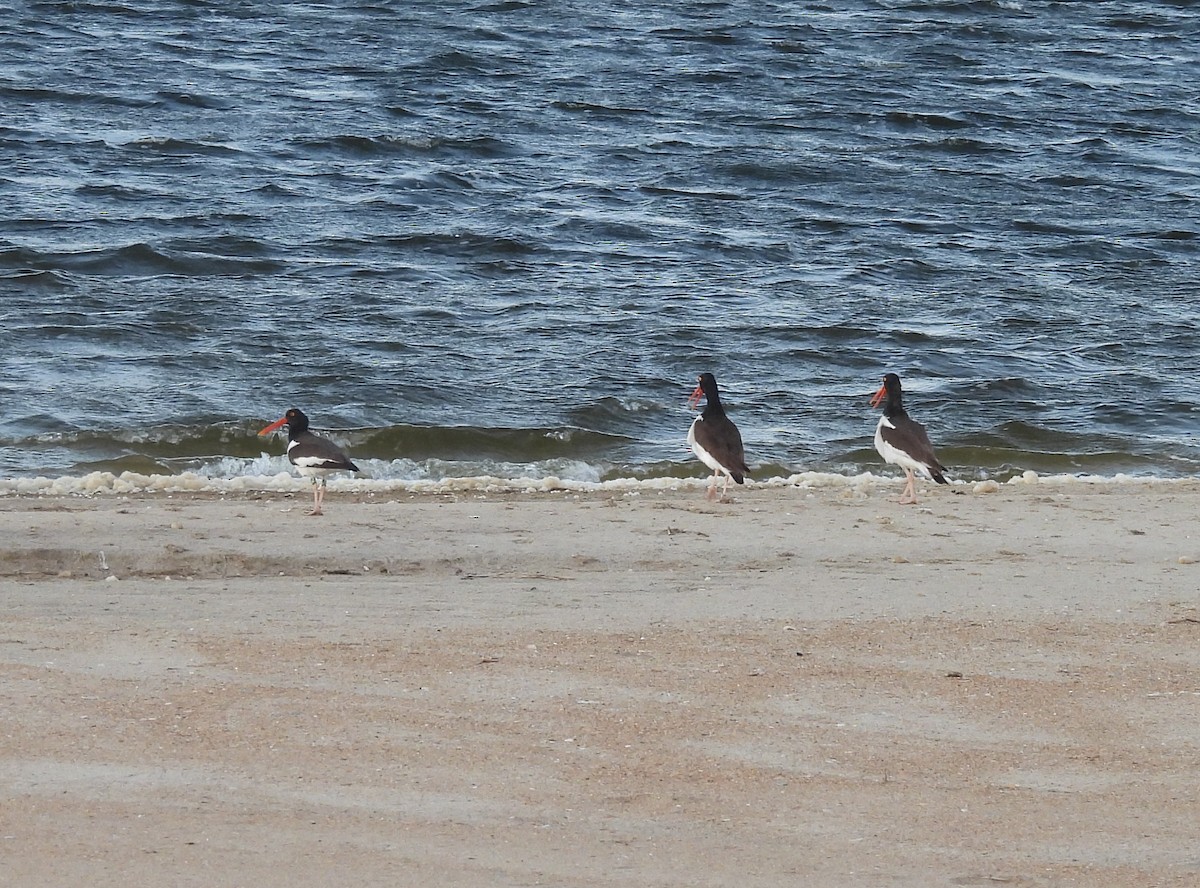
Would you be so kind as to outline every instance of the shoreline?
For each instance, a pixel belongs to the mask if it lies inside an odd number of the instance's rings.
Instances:
[[[12,884],[302,884],[681,885],[1190,885],[1200,876],[1193,831],[1200,818],[1200,594],[1200,538],[1193,528],[1198,482],[1004,484],[989,493],[920,486],[917,507],[897,506],[898,478],[877,484],[739,489],[731,504],[705,502],[702,483],[684,490],[401,493],[388,497],[330,489],[323,518],[305,517],[309,490],[0,497],[0,582],[7,602],[0,632],[0,680],[7,716],[0,768],[8,788],[0,841]]]
[[[292,471],[284,470],[271,474],[214,477],[191,472],[168,475],[97,471],[77,475],[0,478],[0,497],[190,494],[253,495],[309,491],[309,483]],[[502,494],[577,493],[581,494],[646,493],[683,493],[706,489],[708,476],[635,478],[629,477],[601,481],[581,480],[552,475],[537,477],[513,477],[477,475],[420,479],[352,477],[334,477],[328,480],[329,491],[342,494],[376,496],[409,494],[419,496],[471,493]],[[1200,479],[1193,475],[1087,474],[1043,474],[1026,469],[1004,480],[988,478],[950,478],[948,488],[957,492],[994,493],[1001,489],[1034,485],[1069,487],[1077,485],[1200,485]],[[820,471],[800,471],[789,475],[747,480],[741,491],[759,490],[845,488],[867,494],[903,483],[900,475],[867,471],[852,475]]]

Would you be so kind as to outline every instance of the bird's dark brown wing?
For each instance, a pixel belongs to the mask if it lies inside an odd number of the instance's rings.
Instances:
[[[745,475],[749,474],[750,470],[746,464],[742,439],[738,427],[726,416],[704,418],[695,425],[694,436],[697,443],[724,468],[728,470],[737,483],[742,483]]]
[[[907,416],[900,416],[889,419],[893,427],[889,427],[885,424],[881,429],[881,435],[884,441],[892,447],[905,453],[916,462],[925,465],[934,476],[938,475],[945,470],[940,463],[924,427]]]
[[[310,468],[358,472],[358,469],[345,453],[332,442],[314,434],[306,432],[297,438],[295,444],[288,449],[288,459],[295,465]]]

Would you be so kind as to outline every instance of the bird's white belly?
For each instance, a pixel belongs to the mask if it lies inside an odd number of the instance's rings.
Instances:
[[[912,457],[904,451],[893,446],[884,439],[882,433],[883,428],[895,428],[885,417],[881,417],[877,426],[874,441],[875,449],[887,463],[896,465],[922,474],[930,478],[927,466]]]
[[[314,460],[311,462],[319,464],[306,464],[305,458],[300,458],[293,463],[299,474],[305,477],[316,478],[324,478],[339,470],[326,467],[322,467],[319,463],[324,462],[324,460]]]

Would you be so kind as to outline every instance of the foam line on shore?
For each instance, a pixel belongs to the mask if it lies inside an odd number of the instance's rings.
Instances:
[[[79,476],[41,477],[0,480],[0,496],[93,496],[150,493],[195,493],[240,494],[263,492],[295,493],[309,489],[307,481],[287,472],[220,478],[207,477],[193,472],[167,475],[157,474],[94,472]],[[705,488],[708,478],[624,478],[601,481],[568,480],[556,476],[508,478],[482,475],[436,479],[393,479],[341,478],[329,480],[329,487],[335,492],[377,495],[405,493],[430,495],[467,492],[487,493],[614,492],[630,494]],[[1029,470],[1002,483],[988,480],[954,481],[951,486],[968,488],[975,493],[991,493],[1007,485],[1037,485],[1060,486],[1080,484],[1179,483],[1188,479],[1145,478],[1120,474],[1112,476],[1084,475],[1041,475]],[[852,475],[818,472],[799,472],[786,477],[775,477],[749,482],[755,488],[844,488],[863,491],[897,485],[899,478],[868,473]]]

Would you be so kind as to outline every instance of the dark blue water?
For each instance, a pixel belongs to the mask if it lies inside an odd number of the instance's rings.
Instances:
[[[298,405],[382,476],[550,472],[606,477],[704,474],[684,450],[685,400],[701,370],[716,373],[759,477],[809,470],[851,473],[877,468],[869,396],[886,370],[902,375],[911,406],[958,477],[1001,477],[1018,470],[1185,475],[1200,469],[1196,372],[1200,341],[1200,14],[1188,3],[906,2],[783,3],[332,2],[268,5],[197,1],[0,3],[0,478],[105,471],[247,473],[283,446],[253,437],[259,426]]]

